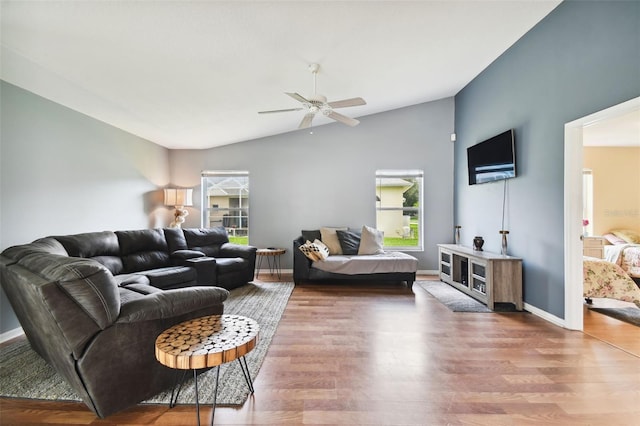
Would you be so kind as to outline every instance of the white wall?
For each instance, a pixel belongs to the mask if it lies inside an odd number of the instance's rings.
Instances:
[[[169,150],[37,96],[5,82],[1,82],[0,185],[0,250],[45,236],[106,230],[136,229],[167,225],[170,213],[162,205],[162,197],[157,189],[169,183]],[[14,315],[2,292],[0,303],[0,333],[19,327]]]

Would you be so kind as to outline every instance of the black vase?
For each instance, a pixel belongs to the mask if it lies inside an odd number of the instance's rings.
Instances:
[[[482,246],[483,248],[484,240],[481,236],[475,236],[473,242],[474,250],[479,251],[483,251]]]

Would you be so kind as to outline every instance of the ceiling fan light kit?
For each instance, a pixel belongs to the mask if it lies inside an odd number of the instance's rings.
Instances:
[[[335,109],[356,106],[366,105],[365,99],[359,97],[327,102],[327,97],[316,92],[316,77],[320,67],[319,64],[314,63],[309,65],[308,70],[313,74],[314,80],[314,92],[312,96],[304,97],[297,93],[292,93],[286,92],[284,93],[302,104],[302,107],[276,110],[260,111],[259,114],[265,114],[296,111],[306,111],[298,127],[300,129],[311,127],[315,115],[320,112],[325,116],[338,122],[351,126],[355,126],[359,124],[358,120],[333,111]]]

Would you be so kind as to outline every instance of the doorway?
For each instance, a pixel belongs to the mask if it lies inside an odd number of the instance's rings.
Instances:
[[[564,169],[564,239],[565,279],[565,328],[583,331],[582,262],[582,205],[583,135],[585,127],[606,120],[640,110],[640,97],[638,97],[565,124]]]

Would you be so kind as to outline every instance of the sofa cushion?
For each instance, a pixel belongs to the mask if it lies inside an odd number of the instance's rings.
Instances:
[[[229,242],[228,235],[224,227],[213,227],[215,228],[201,229],[196,229],[192,228],[183,230],[186,241],[189,249],[199,251],[210,257],[217,257],[220,253],[220,247],[224,244]]]
[[[135,284],[139,284],[148,285],[150,284],[149,278],[142,274],[132,273],[134,274],[122,274],[114,276],[115,281],[119,287],[127,286]]]
[[[343,254],[337,234],[337,230],[347,231],[349,229],[346,227],[335,228],[327,227],[321,227],[320,231],[321,235],[321,240],[329,249],[331,255],[339,255]]]
[[[307,258],[313,261],[320,261],[326,259],[329,255],[329,250],[325,244],[320,241],[321,240],[316,239],[313,243],[307,240],[306,243],[299,246],[299,250],[303,252]]]
[[[196,269],[194,268],[179,266],[177,267],[168,267],[145,271],[143,271],[144,275],[148,278],[150,285],[161,289],[177,287],[178,286],[186,286],[195,285],[197,278]]]
[[[30,244],[18,245],[10,247],[2,252],[2,256],[10,259],[17,260],[29,254],[38,253],[47,253],[62,256],[69,256],[60,242],[50,237],[39,239]]]
[[[321,240],[321,233],[319,229],[315,230],[302,230],[301,233],[302,237],[304,241],[310,241],[312,242],[316,240]]]
[[[33,253],[18,259],[18,264],[43,278],[56,283],[102,330],[114,323],[119,314],[120,301],[116,283],[111,273],[102,265],[92,260],[73,257],[54,255],[47,253]]]
[[[120,252],[123,263],[123,272],[127,273],[143,271],[170,266],[170,262],[167,243],[162,229],[148,229],[146,230],[124,231],[115,231],[120,245]]]
[[[113,275],[121,273],[123,268],[122,261],[120,257],[120,251],[118,239],[115,233],[110,231],[84,233],[72,235],[56,236],[53,237],[63,245],[69,256],[92,259],[104,265]]]
[[[357,255],[360,243],[360,234],[349,230],[345,231],[341,230],[336,231],[342,252],[345,255]]]
[[[172,253],[179,250],[185,250],[188,248],[186,240],[184,236],[183,230],[180,228],[164,228],[164,232],[168,247],[169,252]]]
[[[247,261],[241,258],[216,258],[217,269],[218,275],[232,272],[243,271],[247,268]]]
[[[384,234],[383,232],[374,228],[368,227],[366,225],[362,227],[360,243],[357,255],[369,255],[380,254],[384,252],[383,248]]]

